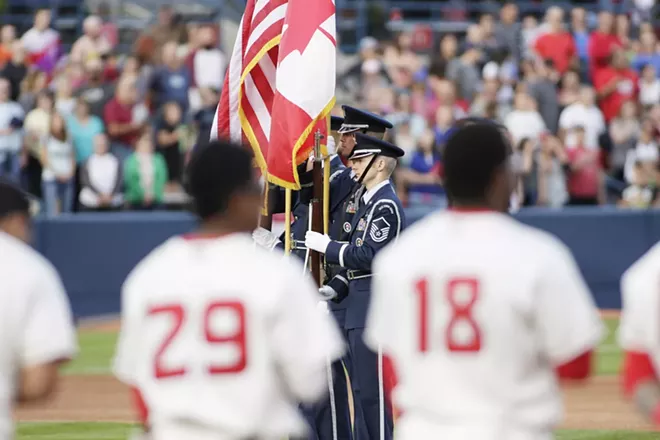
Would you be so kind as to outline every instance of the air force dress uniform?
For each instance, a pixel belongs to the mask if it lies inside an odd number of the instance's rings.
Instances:
[[[370,296],[372,261],[378,251],[396,238],[405,225],[402,206],[389,179],[376,185],[364,193],[357,202],[356,212],[351,218],[347,242],[324,238],[326,246],[313,243],[308,232],[307,246],[325,252],[326,262],[340,266],[342,271],[334,277],[330,284],[338,294],[334,301],[348,302],[344,326],[347,332],[351,358],[351,380],[355,398],[360,404],[368,432],[369,439],[392,439],[392,420],[390,410],[386,407],[384,397],[381,354],[372,352],[364,343],[362,338]],[[366,135],[356,134],[357,143],[350,158],[357,158],[378,155],[396,158],[403,156],[403,150],[387,142]]]

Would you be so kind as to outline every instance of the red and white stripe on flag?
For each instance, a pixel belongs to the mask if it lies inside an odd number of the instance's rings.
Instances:
[[[270,135],[270,142],[266,156],[267,160],[268,180],[282,187],[294,189],[300,188],[297,166],[308,157],[314,145],[314,135],[318,129],[326,137],[328,132],[328,116],[335,103],[336,61],[336,28],[335,5],[334,0],[289,0],[283,28],[283,34],[279,46],[275,93],[272,104]]]
[[[227,71],[220,100],[211,132],[211,139],[222,137],[240,143],[249,144],[254,151],[256,163],[266,173],[266,160],[271,130],[271,112],[275,93],[278,52],[287,6],[287,0],[248,0],[244,14],[239,25],[239,29]]]

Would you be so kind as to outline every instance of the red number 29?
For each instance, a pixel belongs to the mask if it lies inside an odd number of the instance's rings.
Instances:
[[[479,298],[479,283],[476,278],[453,278],[446,283],[443,290],[444,295],[443,299],[448,305],[451,311],[451,316],[445,327],[444,338],[446,349],[451,352],[478,352],[481,348],[481,331],[472,314],[473,309]],[[415,289],[418,297],[419,315],[419,351],[424,352],[429,351],[429,281],[424,278],[416,282]],[[471,336],[467,342],[458,341],[455,333],[458,325],[466,325],[470,328]],[[468,292],[465,296],[459,297],[458,292]]]
[[[228,302],[212,302],[205,309],[202,323],[204,338],[207,343],[218,346],[223,345],[231,345],[235,347],[238,353],[236,361],[222,365],[218,364],[210,364],[206,367],[209,374],[214,375],[236,373],[243,371],[247,364],[246,330],[245,311],[242,303],[230,301]],[[166,351],[187,321],[186,311],[181,304],[172,304],[149,308],[148,317],[168,315],[173,321],[172,327],[157,350],[154,360],[154,378],[163,379],[182,376],[188,372],[188,368],[184,365],[176,367],[165,366],[163,358]],[[234,314],[236,321],[235,329],[222,333],[213,329],[212,322],[215,315],[220,312]]]

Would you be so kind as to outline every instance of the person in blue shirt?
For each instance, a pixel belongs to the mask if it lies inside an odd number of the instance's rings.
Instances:
[[[392,186],[390,179],[399,158],[404,155],[403,150],[388,142],[359,133],[351,157],[351,167],[358,179],[363,182],[365,190],[356,203],[356,213],[352,217],[347,241],[338,241],[326,235],[311,231],[306,232],[305,244],[308,248],[325,254],[326,262],[341,266],[342,272],[319,290],[325,298],[336,302],[349,299],[344,326],[347,334],[352,364],[351,384],[356,401],[360,404],[369,439],[392,439],[393,426],[391,408],[385,403],[383,386],[382,353],[370,351],[362,339],[370,296],[372,262],[377,253],[397,237],[405,225],[403,208]],[[340,277],[344,279],[335,282]]]
[[[177,46],[175,42],[168,42],[163,46],[162,55],[164,66],[155,71],[149,88],[156,108],[158,109],[163,106],[166,102],[173,101],[177,102],[181,108],[184,115],[187,115],[189,107],[189,101],[188,94],[191,84],[191,76],[189,70],[181,61],[177,54]]]

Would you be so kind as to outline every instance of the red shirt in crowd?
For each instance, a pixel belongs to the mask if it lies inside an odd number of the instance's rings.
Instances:
[[[104,113],[103,117],[106,127],[108,127],[112,124],[128,124],[133,122],[133,106],[121,104],[115,96],[104,106]],[[134,146],[139,136],[139,130],[134,132],[125,134],[118,137],[111,137],[111,140],[122,143],[129,146]]]
[[[578,146],[567,151],[569,163],[572,167],[578,163],[582,163],[581,167],[570,172],[568,180],[568,192],[572,197],[587,198],[594,198],[598,196],[599,192],[601,166],[599,152],[593,149],[588,149],[583,146]]]
[[[595,81],[596,77],[600,70],[608,67],[609,62],[609,58],[614,49],[618,47],[622,47],[622,43],[618,37],[618,36],[610,34],[604,34],[598,31],[594,31],[591,35],[589,40],[588,51],[590,66],[590,73],[593,81]]]
[[[551,59],[554,63],[556,70],[561,74],[565,73],[569,67],[572,60],[577,55],[577,50],[573,36],[566,31],[561,33],[547,33],[541,36],[536,40],[534,49],[538,55],[544,59]]]
[[[638,92],[638,75],[631,69],[618,70],[608,66],[600,69],[598,73],[594,78],[594,85],[597,93],[598,93],[610,86],[613,81],[619,81],[616,89],[609,95],[600,99],[599,104],[605,120],[608,124],[613,118],[617,116],[623,103],[629,100],[636,99]]]

